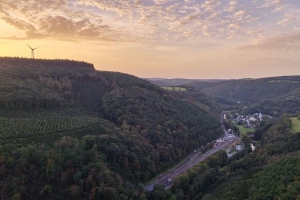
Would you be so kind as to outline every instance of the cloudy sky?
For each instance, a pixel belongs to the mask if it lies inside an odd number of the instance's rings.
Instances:
[[[26,44],[40,48],[35,51],[35,58],[61,58],[79,60],[93,63],[96,69],[123,72],[141,77],[188,78],[234,78],[259,77],[300,74],[300,0],[294,0],[141,0],[20,0],[16,1],[8,0],[0,0],[0,56],[9,56],[30,57],[31,53]]]

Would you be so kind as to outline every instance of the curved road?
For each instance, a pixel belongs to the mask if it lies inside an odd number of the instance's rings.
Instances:
[[[145,186],[145,189],[150,191],[153,190],[153,186],[156,184],[164,184],[167,189],[171,186],[171,182],[170,180],[176,176],[181,174],[185,172],[187,170],[193,167],[198,163],[202,161],[214,153],[218,151],[227,147],[236,137],[233,135],[231,135],[227,132],[223,123],[223,111],[221,114],[220,120],[224,135],[224,136],[218,139],[223,141],[217,144],[214,148],[205,153],[201,155],[200,156],[198,151],[192,155],[183,163],[177,166],[173,169],[172,170],[160,175],[152,182],[149,185]]]

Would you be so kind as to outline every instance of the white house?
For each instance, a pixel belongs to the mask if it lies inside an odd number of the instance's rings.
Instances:
[[[260,122],[262,119],[262,113],[260,111],[259,116]]]
[[[241,145],[237,145],[236,147],[236,151],[241,151],[242,149]]]
[[[252,142],[251,145],[252,151],[254,151],[256,147],[257,146],[252,145],[254,144]]]

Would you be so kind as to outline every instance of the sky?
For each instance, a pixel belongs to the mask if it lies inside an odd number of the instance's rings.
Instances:
[[[31,51],[26,44],[33,48],[38,47],[35,51],[35,58],[56,59],[67,59],[85,61],[93,64],[97,70],[115,71],[122,72],[144,78],[189,78],[212,79],[252,78],[289,75],[300,75],[300,0],[294,0],[141,0],[16,0],[0,0],[0,56],[31,57]]]

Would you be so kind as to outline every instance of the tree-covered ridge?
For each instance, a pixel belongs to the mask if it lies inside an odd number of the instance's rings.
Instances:
[[[287,155],[274,163],[270,164],[259,170],[253,171],[237,179],[232,181],[230,185],[225,188],[217,193],[217,195],[212,197],[214,199],[262,199],[260,200],[279,199],[285,200],[294,199],[299,199],[300,186],[299,181],[300,173],[299,169],[300,163],[300,159],[299,155]]]
[[[243,110],[243,113],[247,114],[256,113],[262,112],[262,113],[276,117],[278,117],[285,113],[294,114],[296,114],[300,112],[300,98],[295,96],[294,97],[288,98],[281,98],[283,97],[273,99],[265,100],[258,103],[250,106],[246,109]]]
[[[129,125],[143,125],[142,129],[150,129],[158,125],[164,128],[161,132],[176,132],[175,129],[183,124],[182,130],[192,135],[196,134],[205,135],[206,131],[211,132],[218,129],[218,122],[210,117],[211,113],[190,102],[186,101],[184,97],[179,94],[168,92],[144,80],[126,74],[94,70],[91,64],[80,62],[61,60],[55,60],[52,62],[48,60],[39,60],[12,58],[2,58],[0,70],[3,71],[1,78],[5,84],[1,85],[4,87],[0,95],[1,105],[4,110],[42,110],[71,108],[84,110],[114,122],[119,126],[122,125],[123,121]],[[201,139],[201,145],[220,135],[220,129],[212,135],[208,134],[194,143],[198,143]],[[200,103],[209,105],[210,103],[202,94]],[[209,110],[214,113],[214,107]]]
[[[257,79],[244,79],[223,81],[211,84],[203,82],[196,82],[189,84],[202,90],[205,93],[215,97],[231,99],[235,100],[247,105],[260,102],[259,101],[276,98],[282,97],[287,98],[298,98],[299,94],[300,82],[300,76],[289,76],[285,77],[276,77]]]
[[[72,61],[56,61],[13,58],[1,58],[0,67],[0,106],[2,127],[0,160],[1,187],[0,196],[4,198],[12,198],[37,199],[41,198],[84,199],[92,198],[111,199],[144,199],[143,188],[139,183],[143,183],[174,165],[194,150],[221,136],[222,132],[218,120],[215,116],[215,107],[203,94],[199,94],[195,101],[186,96],[181,94],[166,91],[144,80],[126,74],[102,71],[96,71],[90,64]]]
[[[87,136],[80,140],[70,137],[64,137],[60,140],[55,142],[52,147],[46,146],[39,146],[32,145],[19,148],[9,144],[0,147],[0,175],[1,179],[0,184],[0,197],[5,199],[9,197],[13,199],[113,199],[129,199],[130,196],[133,199],[145,199],[144,188],[135,185],[125,180],[117,173],[111,170],[106,164],[106,157],[110,155],[103,151],[105,144],[109,136],[104,135],[95,137]],[[128,162],[124,161],[124,167],[126,173]]]
[[[153,146],[162,156],[157,160],[157,164],[163,162],[171,162],[190,152],[194,149],[206,144],[210,141],[220,136],[221,132],[218,122],[199,108],[185,101],[179,100],[171,96],[164,95],[165,101],[158,93],[136,87],[135,89],[135,93],[128,93],[120,91],[119,93],[111,93],[103,97],[102,109],[104,117],[120,126],[122,130],[129,132],[135,132],[139,133],[150,142]]]
[[[285,115],[277,120],[272,120],[261,124],[259,128],[254,133],[254,138],[262,139],[256,142],[256,151],[251,151],[250,146],[251,140],[246,136],[243,137],[243,142],[247,148],[234,156],[228,160],[225,152],[220,152],[214,156],[211,156],[202,163],[173,180],[172,190],[177,199],[243,199],[295,199],[299,198],[300,187],[299,180],[300,171],[298,170],[300,165],[300,159],[299,155],[300,149],[300,133],[294,133],[290,130],[292,126],[291,119]]]
[[[34,59],[36,60],[21,58],[0,58],[0,109],[5,110],[30,110],[34,109],[38,110],[43,109],[74,107],[75,103],[78,98],[78,94],[74,90],[78,83],[89,81],[98,82],[105,86],[111,85],[101,76],[96,76],[93,65],[88,63],[65,60],[44,60]]]
[[[146,159],[148,164],[145,166],[151,177],[159,171],[176,163],[181,157],[212,140],[219,137],[222,133],[217,119],[196,105],[190,103],[178,94],[160,89],[160,88],[140,79],[130,79],[132,83],[128,81],[122,88],[117,80],[122,80],[124,75],[120,74],[114,74],[120,76],[113,81],[118,87],[103,97],[100,111],[105,119],[109,120],[115,123],[124,133],[135,134],[143,138],[148,142],[147,151],[144,151],[142,147],[132,149],[135,155],[142,155],[147,157],[147,153],[151,155]],[[138,164],[146,162],[143,160],[138,160]],[[147,165],[151,166],[150,169]]]
[[[131,87],[132,86],[136,86],[147,89],[156,91],[162,94],[164,90],[159,87],[155,86],[156,85],[151,84],[147,81],[136,77],[132,75],[116,72],[101,71],[100,74],[104,76],[113,83],[115,82],[116,83],[118,87],[125,88]]]
[[[190,86],[182,86],[186,88],[186,92],[180,94],[182,95],[191,103],[195,104],[208,113],[214,115],[217,120],[221,111],[221,108],[212,98],[195,88]]]
[[[239,100],[247,104],[255,103],[262,100],[275,98],[285,94],[291,91],[300,87],[300,83],[286,82],[270,82],[266,80],[238,80],[234,81],[231,81],[226,84],[213,88],[209,88],[208,90],[202,90],[208,94],[213,95]]]

